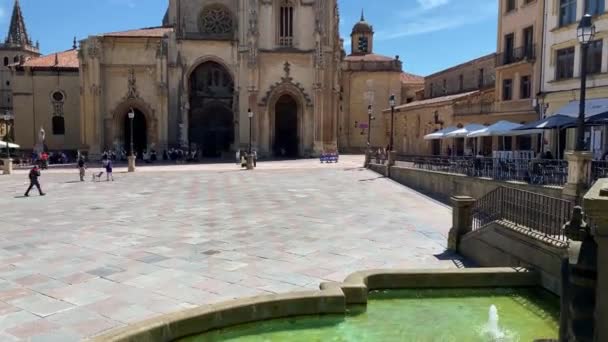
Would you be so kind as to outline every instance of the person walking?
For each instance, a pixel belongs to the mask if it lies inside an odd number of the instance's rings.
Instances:
[[[84,181],[86,166],[84,159],[82,156],[80,156],[77,163],[79,171],[80,181],[82,182]]]
[[[30,170],[29,174],[30,184],[27,190],[24,195],[24,197],[29,197],[29,193],[34,186],[38,189],[40,196],[44,196],[46,195],[41,189],[38,178],[41,176],[40,170],[38,166],[34,165],[32,169]]]
[[[112,161],[110,160],[105,156],[104,157],[102,160],[102,165],[105,169],[106,173],[106,181],[110,181],[110,180],[114,181],[113,176],[113,170]]]

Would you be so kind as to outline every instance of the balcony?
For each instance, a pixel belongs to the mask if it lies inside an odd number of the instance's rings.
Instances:
[[[507,51],[500,53],[496,55],[496,65],[497,67],[511,64],[524,61],[533,62],[536,58],[536,45],[527,45],[517,48],[516,48],[511,51]]]

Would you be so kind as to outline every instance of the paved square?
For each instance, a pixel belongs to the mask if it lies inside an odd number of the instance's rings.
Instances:
[[[136,174],[116,173],[116,182],[77,182],[77,170],[56,170],[44,172],[41,181],[47,197],[19,198],[26,186],[26,172],[0,178],[0,340],[74,341],[162,314],[239,297],[316,288],[323,281],[341,281],[352,272],[373,268],[427,268],[456,267],[460,263],[444,254],[451,217],[451,209],[358,166],[362,164],[361,157],[346,157],[341,164],[326,166],[312,160],[261,163],[255,172],[240,171],[233,165],[218,165],[140,168]]]

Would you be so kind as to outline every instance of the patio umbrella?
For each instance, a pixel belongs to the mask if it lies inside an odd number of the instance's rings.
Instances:
[[[478,124],[471,124],[461,128],[453,131],[447,134],[446,135],[447,138],[466,138],[469,133],[480,130],[485,128],[486,126]]]
[[[433,133],[424,136],[424,140],[437,140],[444,139],[446,138],[446,134],[450,133],[458,129],[457,127],[448,127]]]
[[[513,130],[523,125],[503,120],[498,122],[494,124],[472,132],[467,135],[468,138],[484,137],[499,136],[508,135]]]
[[[571,126],[575,125],[578,118],[560,114],[556,114],[558,115],[553,115],[541,120],[523,125],[513,131],[535,130],[560,129]]]
[[[19,145],[12,143],[9,142],[8,145],[9,148],[12,149],[19,149],[20,147]],[[6,149],[7,143],[4,141],[0,140],[0,152],[2,149]]]

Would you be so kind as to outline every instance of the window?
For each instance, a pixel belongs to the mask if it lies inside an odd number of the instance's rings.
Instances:
[[[556,80],[567,79],[573,77],[574,63],[574,58],[575,48],[573,47],[557,50],[556,67],[556,77],[555,75]]]
[[[604,0],[585,0],[585,13],[591,14],[592,15],[596,15],[601,14],[603,13],[605,9],[604,10],[605,3],[604,5]]]
[[[577,0],[560,0],[559,7],[560,5],[559,12],[559,26],[564,26],[576,22],[576,12]]]
[[[510,12],[514,10],[515,10],[516,4],[516,0],[505,0],[506,2],[505,14],[506,13]]]
[[[531,80],[530,76],[522,76],[521,78],[520,91],[520,98],[523,99],[527,99],[531,97]]]
[[[459,75],[459,90],[462,91],[464,90],[464,77],[461,73],[461,75]]]
[[[525,28],[523,31],[523,41],[524,57],[533,58],[534,58],[534,34],[533,27],[532,26]]]
[[[513,62],[514,60],[514,34],[513,33],[505,35],[504,42],[504,64],[509,64]]]
[[[234,29],[233,18],[231,13],[227,8],[222,5],[217,4],[205,7],[201,13],[199,19],[199,29],[202,34],[216,36],[220,37],[225,36],[230,36]]]
[[[428,96],[432,98],[434,95],[434,84],[432,83],[430,83],[430,89],[429,93],[430,95]]]
[[[8,57],[4,57],[4,66],[8,66],[9,62],[9,58]]]
[[[279,34],[279,45],[287,47],[293,46],[294,30],[294,8],[290,1],[286,0],[281,0],[279,15],[279,26],[278,30]]]
[[[19,56],[15,56],[13,60],[14,63],[18,63],[19,61]]]
[[[444,95],[447,94],[447,81],[445,78],[443,81],[443,93]]]
[[[503,101],[508,101],[512,99],[512,79],[507,79],[503,80],[503,92],[502,97]]]
[[[52,129],[53,135],[64,135],[65,133],[65,125],[64,118],[61,116],[54,116],[52,119]]]
[[[10,86],[10,81],[6,81],[6,86]]]
[[[359,52],[364,53],[368,53],[369,51],[368,38],[363,36],[361,37],[359,37]]]
[[[484,86],[485,82],[485,74],[484,76],[485,71],[484,68],[480,68],[479,71],[478,87],[481,88]]]
[[[600,73],[601,71],[602,58],[602,54],[603,40],[597,40],[589,43],[588,47],[587,66],[587,71],[589,74]]]

